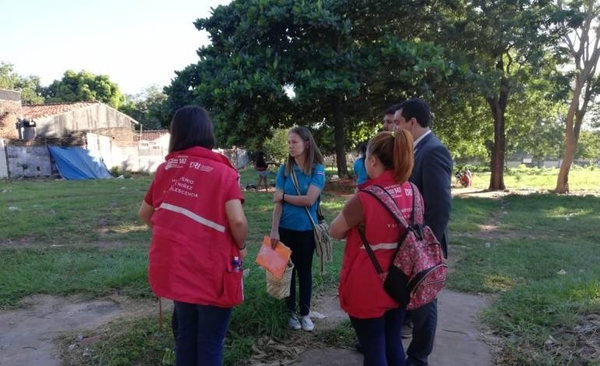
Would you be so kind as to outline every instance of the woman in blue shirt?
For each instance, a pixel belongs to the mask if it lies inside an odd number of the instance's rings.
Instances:
[[[359,158],[354,162],[353,169],[355,173],[357,185],[360,185],[368,180],[369,178],[366,170],[364,161],[366,153],[367,146],[368,142],[364,142],[359,145],[358,151],[359,153]]]
[[[314,222],[318,222],[316,213],[320,194],[324,187],[325,181],[325,170],[323,157],[309,130],[304,127],[295,127],[288,132],[288,147],[289,155],[287,163],[279,168],[276,179],[276,190],[274,194],[274,205],[271,236],[271,241],[274,248],[280,240],[292,250],[291,259],[294,264],[294,270],[291,281],[290,296],[285,300],[290,316],[288,326],[293,329],[302,329],[306,331],[312,331],[314,326],[309,316],[312,292],[312,261],[315,248],[315,243],[312,223],[306,211],[307,207]],[[296,277],[299,284],[299,319],[296,312]],[[292,178],[292,169],[297,177],[299,193],[294,184]]]

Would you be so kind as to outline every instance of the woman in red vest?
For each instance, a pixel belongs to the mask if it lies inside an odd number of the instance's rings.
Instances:
[[[208,114],[202,107],[188,106],[178,110],[171,121],[169,153],[164,164],[160,165],[139,209],[139,217],[152,228],[152,241],[149,251],[149,262],[148,271],[151,288],[157,296],[174,300],[177,319],[176,366],[200,365],[221,366],[223,361],[223,346],[233,306],[240,304],[243,299],[243,292],[241,260],[246,256],[247,221],[242,208],[243,197],[239,184],[239,175],[226,157],[212,151],[215,143],[212,123]]]
[[[341,212],[332,222],[330,228],[332,237],[339,239],[346,238],[346,243],[340,276],[339,295],[341,308],[348,313],[360,344],[364,355],[364,365],[375,366],[405,366],[405,356],[401,339],[401,328],[407,304],[399,304],[389,297],[359,235],[359,230],[363,231],[367,240],[379,263],[386,269],[391,264],[398,240],[405,229],[398,226],[395,220],[375,198],[361,190],[374,183],[386,189],[408,220],[412,212],[413,191],[408,180],[414,163],[413,154],[413,139],[409,132],[401,130],[395,132],[381,132],[369,142],[365,159],[365,166],[370,180],[360,185],[359,192],[347,201]],[[414,194],[421,194],[415,190]]]

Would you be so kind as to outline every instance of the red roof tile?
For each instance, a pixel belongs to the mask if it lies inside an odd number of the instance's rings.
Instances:
[[[49,116],[65,113],[70,111],[87,107],[99,103],[87,102],[78,102],[74,103],[53,104],[33,105],[23,105],[22,108],[23,117],[27,119],[34,119]]]

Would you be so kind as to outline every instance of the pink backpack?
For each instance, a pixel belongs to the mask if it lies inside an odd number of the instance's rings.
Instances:
[[[423,204],[421,196],[415,186],[411,183],[413,194],[413,206],[409,225],[405,219],[393,198],[383,187],[376,185],[371,185],[360,191],[371,195],[384,206],[397,223],[407,229],[399,239],[393,261],[390,265],[388,271],[384,272],[365,236],[363,231],[359,230],[365,248],[383,282],[384,287],[389,296],[402,305],[406,305],[409,310],[418,308],[435,300],[438,294],[444,287],[447,274],[447,267],[440,244],[429,226],[423,224]]]

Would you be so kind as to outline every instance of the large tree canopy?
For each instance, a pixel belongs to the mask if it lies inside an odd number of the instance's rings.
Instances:
[[[392,1],[388,0],[319,0],[307,2],[288,0],[234,0],[229,5],[217,7],[209,18],[199,19],[194,23],[198,29],[209,33],[212,44],[199,50],[199,61],[179,72],[169,87],[165,88],[169,113],[186,104],[199,103],[211,111],[215,119],[218,143],[259,148],[273,131],[296,124],[305,125],[312,129],[323,151],[336,154],[339,173],[346,173],[345,150],[378,130],[383,111],[390,105],[413,96],[423,97],[431,103],[434,116],[434,130],[449,147],[455,159],[476,157],[490,162],[492,171],[489,188],[493,190],[504,189],[503,175],[506,155],[525,150],[539,158],[557,155],[557,131],[564,121],[562,104],[567,96],[569,82],[564,77],[564,55],[560,51],[559,42],[578,22],[563,23],[562,19],[575,19],[550,0],[507,0],[502,2],[487,0]]]
[[[123,103],[124,98],[117,84],[111,81],[107,75],[95,75],[86,71],[76,72],[68,69],[64,74],[62,79],[56,80],[46,88],[44,88],[44,95],[46,98],[46,102],[58,103],[65,102],[101,102],[117,108]]]
[[[160,129],[169,124],[169,117],[166,112],[164,107],[167,96],[162,91],[158,85],[151,85],[136,95],[126,95],[124,103],[119,108],[120,111],[130,116],[140,122],[144,129]]]
[[[553,19],[555,12],[549,0],[508,0],[502,1],[476,0],[464,3],[464,13],[457,18],[450,31],[442,34],[442,38],[456,61],[468,67],[469,72],[461,86],[475,91],[484,100],[490,110],[493,123],[493,139],[489,144],[491,152],[491,175],[489,189],[494,190],[505,189],[503,176],[505,156],[507,152],[506,132],[508,124],[507,115],[511,98],[516,94],[522,96],[528,86],[535,84],[535,79],[544,68],[546,49],[557,42],[557,36],[559,29]],[[519,124],[535,122],[520,120]]]
[[[374,112],[378,117],[386,107],[403,97],[424,94],[429,83],[445,77],[447,68],[440,48],[419,38],[415,27],[407,27],[397,19],[405,19],[408,23],[423,22],[434,14],[432,8],[388,1],[364,1],[352,0],[301,2],[289,0],[265,0],[239,1],[215,9],[211,17],[197,20],[196,28],[209,32],[212,44],[199,50],[200,61],[179,74],[167,91],[172,106],[180,106],[179,97],[189,103],[190,97],[214,112],[220,142],[241,145],[260,145],[273,127],[287,127],[293,124],[301,124],[312,128],[326,151],[328,145],[335,150],[339,174],[347,173],[345,150],[349,146],[348,135],[366,119],[375,124]],[[178,91],[172,96],[169,91]]]

